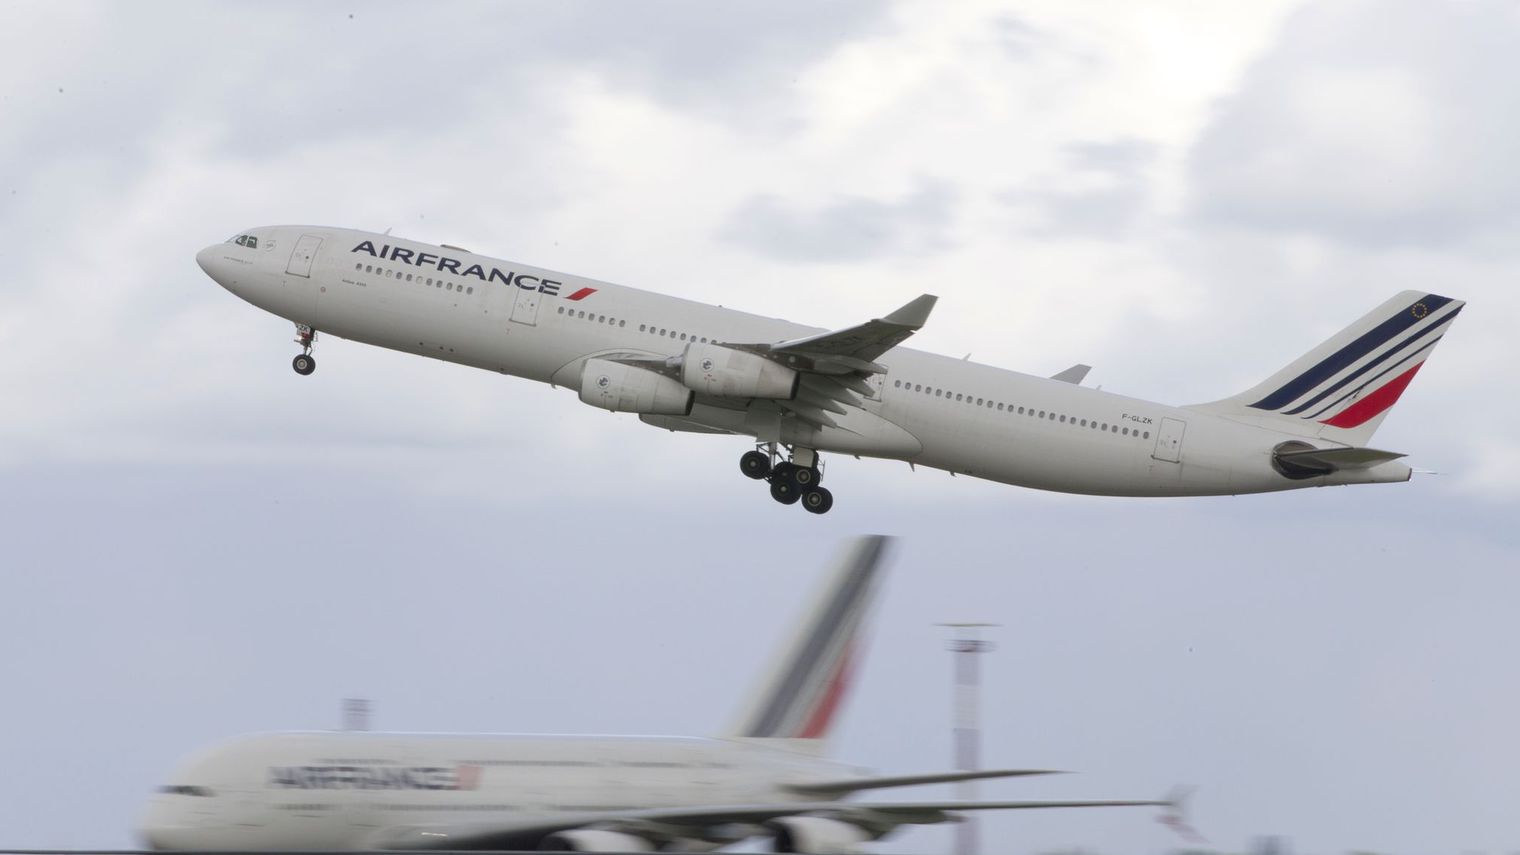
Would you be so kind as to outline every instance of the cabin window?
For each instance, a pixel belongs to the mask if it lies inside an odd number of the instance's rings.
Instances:
[[[367,264],[363,266],[366,273],[373,273],[373,266]]]
[[[1141,438],[1148,439],[1149,437],[1149,431],[1147,431],[1143,433],[1143,437]]]
[[[473,294],[473,286],[471,286],[466,289],[468,294]]]
[[[621,328],[626,326],[626,321],[624,320],[619,320],[617,325]]]
[[[355,267],[356,271],[359,271],[363,269],[363,267],[362,263],[356,263]]]
[[[409,272],[406,276],[406,282],[410,282],[414,281],[414,276]]]
[[[446,285],[446,290],[451,291],[455,290],[454,289],[454,283],[451,282]]]
[[[640,324],[639,329],[640,332],[645,332],[646,330],[646,325],[644,324]]]

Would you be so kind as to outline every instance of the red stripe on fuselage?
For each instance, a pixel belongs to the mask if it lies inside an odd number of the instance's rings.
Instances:
[[[597,289],[589,287],[584,287],[565,298],[570,301],[578,301],[583,299],[596,291]]]
[[[1423,364],[1421,362],[1331,418],[1320,423],[1340,428],[1353,428],[1361,425],[1392,407]]]

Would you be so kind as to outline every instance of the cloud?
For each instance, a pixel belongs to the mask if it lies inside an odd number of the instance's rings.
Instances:
[[[1029,228],[1033,234],[1050,237],[1066,236],[1115,239],[1124,236],[1150,207],[1152,193],[1147,172],[1157,157],[1159,146],[1147,140],[1128,138],[1099,142],[1073,142],[1061,147],[1066,160],[1062,172],[1033,181],[1030,186],[1007,191],[999,198],[1013,206],[1030,208],[1037,222]]]
[[[948,229],[953,220],[956,193],[942,182],[921,181],[916,189],[892,202],[856,196],[840,197],[810,211],[771,194],[756,195],[734,211],[720,232],[721,237],[761,255],[793,262],[846,262],[901,255],[914,255],[944,249],[949,243]]]
[[[1276,45],[1247,74],[1239,90],[1224,101],[1190,153],[1191,209],[1197,221],[1272,232],[1317,234],[1364,245],[1439,244],[1511,226],[1520,213],[1520,172],[1513,168],[1513,140],[1520,138],[1520,89],[1502,83],[1520,76],[1520,17],[1512,5],[1488,0],[1457,4],[1430,4],[1407,0],[1337,0],[1309,5],[1289,18]]]

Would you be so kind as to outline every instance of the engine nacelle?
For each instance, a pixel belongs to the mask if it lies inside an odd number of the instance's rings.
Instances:
[[[604,852],[644,852],[653,851],[655,847],[649,840],[635,835],[603,829],[573,829],[554,833],[545,838],[539,847],[541,851]]]
[[[627,412],[643,414],[686,416],[691,412],[695,396],[693,391],[670,377],[630,365],[609,360],[593,358],[586,361],[581,376],[580,400],[585,403],[615,412]]]
[[[765,828],[772,834],[773,851],[780,853],[808,853],[812,855],[850,855],[861,851],[858,845],[875,838],[869,832],[859,826],[831,818],[815,816],[792,816],[778,818],[765,823]]]
[[[710,343],[693,343],[688,345],[683,359],[682,382],[691,389],[711,396],[789,400],[796,397],[800,381],[798,372],[758,355]]]

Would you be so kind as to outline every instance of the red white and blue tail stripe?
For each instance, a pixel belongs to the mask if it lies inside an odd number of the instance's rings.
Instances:
[[[1273,426],[1356,445],[1365,443],[1411,381],[1464,305],[1463,301],[1420,291],[1403,291],[1259,385],[1242,394],[1204,407],[1213,410],[1229,407],[1241,415],[1270,416]]]
[[[732,735],[743,738],[822,740],[828,735],[849,686],[859,645],[858,637],[873,599],[890,538],[869,535],[851,543],[842,561],[817,598],[810,613],[783,651]]]

